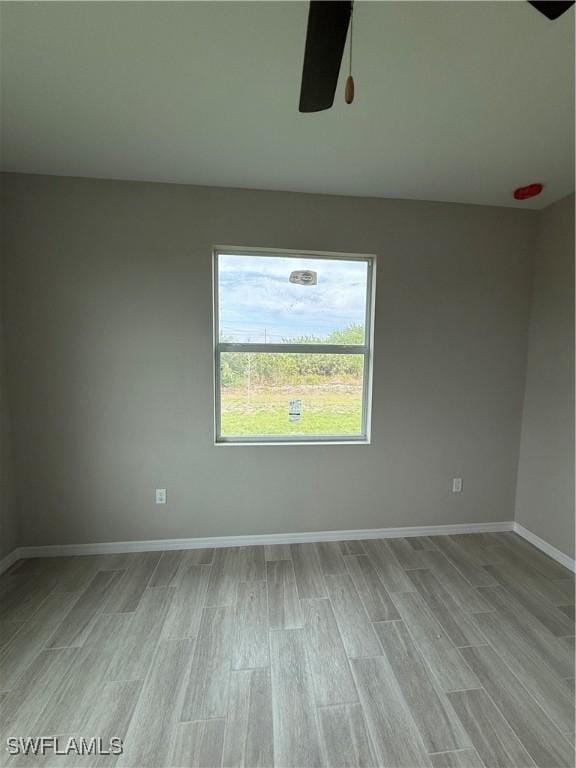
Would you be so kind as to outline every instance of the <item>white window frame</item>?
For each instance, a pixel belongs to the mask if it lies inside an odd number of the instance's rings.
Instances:
[[[214,423],[215,445],[298,445],[371,444],[371,427],[374,317],[376,277],[376,256],[372,254],[353,254],[347,253],[240,247],[234,246],[214,246],[213,251],[213,323]],[[367,263],[365,334],[365,344],[359,345],[236,343],[220,342],[218,283],[219,279],[218,264],[218,255],[233,255],[306,258],[324,260],[362,261]],[[361,433],[352,435],[258,435],[229,437],[221,435],[221,408],[220,355],[224,352],[300,353],[341,354],[358,354],[364,356]]]

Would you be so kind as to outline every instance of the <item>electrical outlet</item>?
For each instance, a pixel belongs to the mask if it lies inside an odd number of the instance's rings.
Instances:
[[[167,489],[162,489],[160,488],[155,490],[155,504],[167,504]]]
[[[463,486],[462,482],[462,478],[453,478],[452,483],[452,492],[454,493],[458,493],[462,492],[462,488]]]

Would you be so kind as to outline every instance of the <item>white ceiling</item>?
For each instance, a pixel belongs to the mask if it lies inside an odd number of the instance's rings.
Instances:
[[[11,171],[389,197],[541,207],[573,191],[574,74],[574,8],[558,21],[549,22],[526,2],[357,2],[355,6],[354,63],[357,97],[352,107],[343,103],[343,72],[334,109],[322,113],[299,114],[298,102],[308,5],[303,2],[163,2],[155,3],[15,2],[2,6],[3,168]],[[540,180],[547,185],[541,197],[520,205],[512,199],[513,187]]]

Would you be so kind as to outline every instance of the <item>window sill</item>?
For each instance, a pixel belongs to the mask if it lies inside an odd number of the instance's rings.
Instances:
[[[332,445],[345,446],[371,445],[371,440],[367,438],[359,438],[361,439],[343,440],[319,440],[315,441],[311,440],[298,441],[294,440],[287,441],[273,440],[268,441],[262,440],[215,440],[213,445],[218,446],[252,447],[289,446],[330,446]]]

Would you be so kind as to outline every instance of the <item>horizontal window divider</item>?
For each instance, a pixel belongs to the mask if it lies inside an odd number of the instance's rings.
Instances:
[[[368,345],[341,345],[319,344],[275,344],[253,343],[235,343],[221,342],[216,345],[216,349],[218,353],[232,352],[264,353],[311,354],[353,354],[366,355],[369,351]]]

